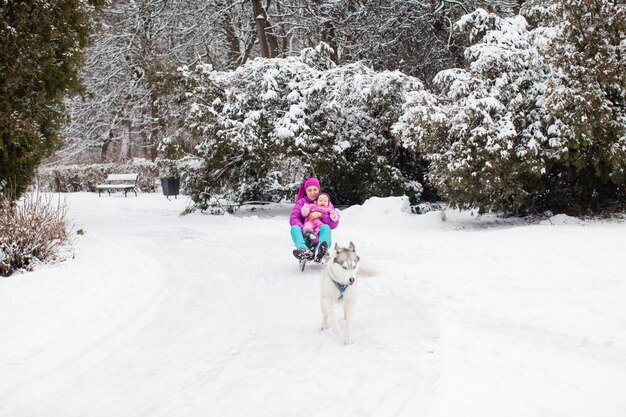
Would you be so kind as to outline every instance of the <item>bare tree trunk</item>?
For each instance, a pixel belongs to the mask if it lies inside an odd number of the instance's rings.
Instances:
[[[351,35],[347,35],[345,41],[345,45],[342,49],[342,54],[336,58],[343,62],[350,61],[352,57],[351,58],[351,53],[349,47],[355,45],[355,38]],[[351,14],[356,12],[356,6],[354,1],[350,0],[348,2],[348,9]]]
[[[273,58],[277,56],[277,49],[278,45],[275,37],[271,32],[266,12],[261,3],[261,0],[252,0],[253,10],[255,22],[256,23],[257,35],[261,51],[261,55],[266,58]]]
[[[131,118],[128,118],[128,147],[126,157],[127,161],[132,159],[132,122]]]
[[[132,158],[132,119],[129,117],[126,121],[127,133],[122,135],[121,138],[120,152],[119,155],[121,161],[130,161]]]
[[[151,115],[150,124],[151,128],[150,133],[150,160],[153,161],[156,159],[159,139],[159,120],[160,116],[159,109],[157,103],[158,96],[154,92],[150,94],[150,101],[151,99],[150,108]]]
[[[124,134],[121,139],[119,158],[122,162],[127,160],[126,156],[127,152],[127,150],[129,147],[129,141],[128,139]]]
[[[245,49],[240,61],[238,64],[240,65],[244,65],[247,61],[249,57],[255,42],[254,43],[255,38],[252,38]]]
[[[100,161],[101,163],[105,163],[107,160],[107,154],[109,146],[112,142],[113,134],[112,130],[109,130],[107,137],[104,141],[101,146]]]
[[[142,146],[142,154],[144,158],[149,159],[150,157],[150,135],[148,131],[149,126],[147,126],[145,120],[142,124],[141,132],[140,134]]]
[[[338,64],[338,60],[337,43],[336,34],[334,26],[328,19],[324,24],[323,38],[326,43],[332,48],[332,52],[330,56],[331,60],[337,64]]]
[[[282,41],[281,50],[283,54],[288,51],[291,52],[289,47],[290,41],[290,37],[282,30],[277,30],[281,28],[274,28],[273,33],[276,37],[277,32]],[[284,14],[280,2],[276,2],[276,10],[278,15],[280,16],[284,16]]]
[[[237,67],[239,62],[241,62],[242,58],[242,54],[240,48],[240,43],[239,39],[236,34],[231,21],[229,15],[226,15],[222,23],[226,37],[227,51],[227,59],[226,68],[233,69]]]
[[[253,10],[259,44],[261,52],[261,56],[268,58],[270,57],[269,48],[267,41],[265,30],[265,20],[263,16],[264,12],[260,0],[252,0]]]
[[[279,50],[278,45],[278,41],[275,34],[271,24],[269,22],[267,16],[266,10],[268,10],[270,6],[270,0],[267,0],[267,5],[263,11],[265,19],[265,23],[266,27],[265,29],[271,56],[273,58],[278,56],[278,52]]]
[[[326,43],[331,47],[333,51],[330,57],[332,61],[338,64],[338,48],[337,43],[336,30],[333,22],[330,16],[326,15],[320,16],[324,19],[324,23],[321,32],[321,40]],[[315,2],[321,11],[321,0],[317,0]]]

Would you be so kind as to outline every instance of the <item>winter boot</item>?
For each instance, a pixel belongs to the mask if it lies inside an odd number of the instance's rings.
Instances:
[[[326,254],[328,250],[328,246],[326,242],[321,242],[317,249],[317,252],[315,256],[315,262],[321,262]]]
[[[299,260],[308,260],[312,259],[313,255],[311,251],[308,248],[304,247],[302,248],[293,250],[293,255]]]
[[[310,244],[316,240],[317,238],[315,234],[312,230],[305,230],[304,233],[304,240]]]

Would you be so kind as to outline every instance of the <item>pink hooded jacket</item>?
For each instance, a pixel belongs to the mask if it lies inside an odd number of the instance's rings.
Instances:
[[[338,221],[339,217],[339,212],[335,209],[329,201],[329,207],[321,207],[313,203],[309,204],[310,203],[304,203],[301,209],[301,213],[304,219],[308,217],[310,213],[315,212],[319,212],[323,214],[328,213],[331,221]]]

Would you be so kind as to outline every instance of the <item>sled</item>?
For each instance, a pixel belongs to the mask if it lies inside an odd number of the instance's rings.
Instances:
[[[299,260],[299,266],[301,271],[304,271],[305,267],[306,267],[307,263],[311,262],[322,265],[326,263],[329,259],[331,255],[327,252],[324,256],[320,261],[301,259],[303,260]]]

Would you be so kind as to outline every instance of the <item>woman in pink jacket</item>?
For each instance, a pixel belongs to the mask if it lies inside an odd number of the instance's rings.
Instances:
[[[304,224],[306,219],[302,214],[302,209],[305,204],[314,204],[320,192],[320,182],[315,178],[307,178],[303,183],[299,189],[295,204],[290,215],[291,236],[296,248],[293,252],[294,256],[300,260],[306,259],[320,261],[327,252],[331,244],[331,229],[335,229],[339,222],[338,216],[334,222],[330,216],[330,212],[326,212],[314,211],[307,216],[312,220],[318,219],[324,224],[319,228],[318,239],[318,243],[309,248],[303,234]],[[329,203],[329,208],[334,209],[333,205]]]

